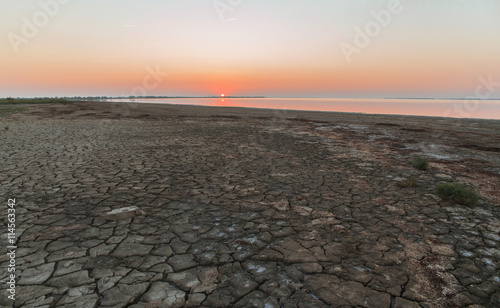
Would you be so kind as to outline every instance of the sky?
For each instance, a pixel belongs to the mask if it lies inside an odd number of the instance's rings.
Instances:
[[[237,95],[280,97],[349,97],[353,98],[410,97],[460,98],[474,96],[482,98],[500,98],[500,6],[495,0],[228,0],[28,0],[17,1],[0,0],[0,97],[170,95],[174,96]]]

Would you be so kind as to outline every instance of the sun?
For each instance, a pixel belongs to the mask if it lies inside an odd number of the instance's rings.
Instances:
[[[224,97],[225,97],[225,94],[222,94],[219,96]]]

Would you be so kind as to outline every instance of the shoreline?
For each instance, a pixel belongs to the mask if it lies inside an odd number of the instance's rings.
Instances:
[[[15,103],[2,103],[0,106],[38,106],[42,105],[75,104],[118,104],[116,103],[133,105],[135,104],[157,106],[165,105],[170,106],[186,107],[219,108],[229,109],[233,108],[240,109],[244,109],[262,111],[294,112],[315,113],[336,114],[357,115],[376,116],[399,117],[411,117],[427,119],[449,119],[461,121],[500,121],[500,119],[490,118],[457,117],[451,117],[428,115],[415,115],[391,113],[374,113],[349,111],[319,110],[288,109],[286,108],[272,108],[236,106],[218,106],[206,105],[184,104],[160,103],[125,101],[118,101],[118,99],[112,99],[117,101],[84,100],[83,101],[73,100],[69,100],[69,102],[63,103],[35,103],[37,104],[23,103],[19,104]],[[212,98],[206,98],[209,99],[221,99],[217,97]],[[187,99],[185,98],[170,98],[173,99]],[[500,101],[496,99],[492,99],[490,100]],[[223,99],[231,98],[230,96]],[[263,98],[267,100],[271,98]],[[157,98],[160,99],[167,99],[165,98]]]
[[[287,109],[269,108],[254,107],[232,106],[221,106],[199,105],[173,104],[169,103],[165,105],[180,106],[196,106],[200,107],[221,108],[234,108],[266,110],[275,111],[289,111],[319,113],[349,114],[360,115],[386,116],[403,117],[411,117],[433,119],[444,119],[467,120],[473,120],[496,121],[500,121],[500,119],[480,118],[453,117],[436,116],[416,115],[394,114],[375,113],[357,112],[330,111],[318,110]],[[133,104],[158,105],[163,103],[156,103],[134,102],[115,102],[118,103]],[[114,103],[112,102],[98,102],[101,103]]]
[[[386,114],[382,113],[370,113],[366,112],[346,111],[324,110],[316,110],[312,109],[310,110],[298,109],[276,108],[256,107],[234,106],[219,106],[205,105],[187,104],[157,103],[151,103],[144,100],[151,100],[149,99],[141,99],[144,101],[133,102],[135,101],[119,101],[122,99],[112,99],[112,101],[107,101],[110,103],[151,104],[166,104],[170,105],[191,106],[216,107],[239,108],[265,109],[268,110],[288,110],[293,111],[316,112],[323,112],[346,113],[350,113],[374,115],[384,115],[407,116],[425,117],[438,118],[443,118],[466,119],[474,119],[495,120],[500,121],[500,118],[481,118],[468,117],[470,118],[462,117],[448,117],[436,115],[414,115],[408,114],[390,113]],[[229,98],[205,98],[210,100],[231,99]],[[262,98],[268,100],[284,100],[281,98]],[[310,101],[319,100],[317,101],[330,100],[326,99],[318,98],[317,99],[311,98]],[[292,98],[289,100],[305,100],[302,98]],[[488,100],[481,100],[484,102],[488,102]],[[356,103],[356,99],[351,102]],[[186,99],[184,98],[174,98],[177,99]],[[401,99],[392,99],[395,100],[403,100]],[[159,98],[157,99],[161,100],[164,98]],[[427,102],[431,104],[435,102]],[[492,100],[495,101],[500,101],[500,100]],[[242,98],[243,100],[246,98]]]

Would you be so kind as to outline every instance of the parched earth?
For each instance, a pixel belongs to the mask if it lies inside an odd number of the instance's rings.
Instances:
[[[0,193],[5,203],[2,216],[6,229],[7,198],[16,198],[16,307],[388,307],[500,307],[500,121],[468,120],[434,118],[163,105],[128,105],[90,102],[69,104],[29,106],[26,112],[0,118],[1,156]],[[434,191],[438,183],[458,181],[478,188],[483,198],[472,208],[441,200]],[[0,306],[12,307],[7,288],[9,255],[1,254]],[[412,169],[410,162],[414,156],[428,156],[431,166],[426,172]],[[130,215],[114,216],[106,213],[129,206],[139,208]],[[406,188],[397,184],[413,175],[419,186]],[[2,234],[2,244],[7,247],[6,230]]]

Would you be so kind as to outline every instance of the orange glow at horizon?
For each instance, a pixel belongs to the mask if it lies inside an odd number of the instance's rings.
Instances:
[[[456,68],[451,68],[449,63],[436,64],[432,75],[418,67],[418,62],[403,67],[404,62],[393,59],[394,63],[390,66],[384,67],[379,64],[356,66],[356,65],[322,69],[301,67],[286,69],[270,66],[264,69],[260,68],[237,71],[226,69],[211,70],[207,68],[170,68],[163,64],[160,69],[169,74],[156,81],[154,77],[148,77],[147,65],[142,66],[138,64],[121,65],[117,63],[88,65],[87,63],[72,63],[65,61],[59,65],[46,61],[35,63],[14,63],[6,66],[6,74],[0,77],[0,83],[14,88],[16,84],[23,84],[31,89],[59,87],[70,89],[81,89],[85,91],[106,91],[113,90],[118,94],[127,95],[134,87],[143,86],[145,78],[148,85],[148,95],[218,95],[224,98],[229,91],[233,95],[250,95],[279,96],[281,92],[296,95],[311,93],[319,95],[337,92],[344,93],[350,92],[362,95],[366,93],[400,92],[428,92],[447,91],[452,92],[457,89],[471,92],[475,89],[480,72],[474,73],[475,69],[462,67],[462,72]],[[420,67],[426,67],[423,62]]]
[[[392,16],[390,25],[384,26],[380,35],[372,37],[366,45],[351,55],[352,61],[348,62],[346,56],[339,47],[341,43],[355,44],[355,28],[363,28],[371,19],[370,12],[383,10],[383,5],[375,1],[360,5],[348,0],[328,1],[313,0],[314,6],[300,1],[291,6],[281,2],[248,2],[227,13],[228,22],[221,21],[210,2],[194,5],[184,1],[160,1],[152,0],[107,2],[89,0],[70,6],[61,6],[56,18],[50,18],[48,27],[40,28],[38,35],[20,44],[17,54],[10,45],[0,50],[0,97],[49,95],[56,96],[90,95],[119,96],[141,93],[147,96],[208,96],[329,97],[465,97],[473,95],[480,78],[500,80],[500,64],[496,57],[500,52],[500,40],[495,40],[500,23],[497,3],[488,8],[479,1],[460,6],[449,3],[434,7],[409,2],[401,14]],[[0,26],[9,33],[22,34],[24,16],[33,17],[33,7],[22,1],[10,1],[10,9],[0,11]],[[105,18],[90,22],[96,8]],[[499,98],[500,90],[491,94]]]

